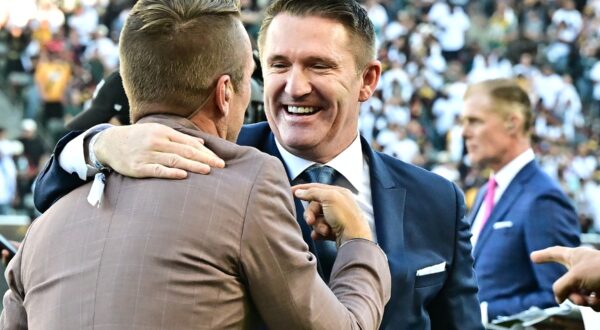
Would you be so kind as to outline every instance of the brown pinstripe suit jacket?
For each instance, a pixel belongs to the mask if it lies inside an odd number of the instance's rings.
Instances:
[[[132,179],[113,173],[107,178],[104,201],[100,208],[93,208],[86,200],[91,184],[83,186],[64,197],[33,223],[19,251],[10,264],[6,274],[10,288],[4,298],[4,309],[0,323],[3,329],[17,329],[29,327],[33,329],[252,329],[264,322],[271,329],[374,329],[379,325],[390,291],[390,276],[386,257],[376,244],[363,240],[352,240],[340,248],[328,288],[317,274],[314,257],[303,240],[296,220],[288,181],[280,161],[254,149],[236,145],[201,132],[189,120],[161,114],[143,120],[162,123],[184,132],[205,139],[207,146],[227,162],[226,169],[213,169],[210,175],[190,175],[186,180]]]

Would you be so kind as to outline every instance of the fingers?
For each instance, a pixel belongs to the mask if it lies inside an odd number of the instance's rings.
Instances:
[[[200,174],[208,174],[210,171],[210,166],[205,164],[190,160],[181,156],[176,154],[160,153],[154,153],[149,163],[154,163],[162,166],[158,167],[162,170],[162,168],[168,168],[174,171],[164,171],[170,173],[179,173],[187,171]]]
[[[177,131],[161,124],[150,123],[110,128],[103,132],[95,144],[94,149],[100,161],[112,167],[115,171],[127,176],[136,177],[155,177],[173,179],[179,179],[187,177],[187,172],[193,172],[201,174],[209,173],[211,167],[224,168],[224,161],[203,145],[203,140]]]
[[[586,301],[585,296],[579,293],[571,293],[568,297],[569,300],[573,303],[580,306],[588,306],[587,302]],[[559,302],[557,299],[557,303],[561,304],[564,300]]]
[[[164,144],[165,149],[160,151],[177,154],[182,157],[190,160],[200,162],[210,166],[211,167],[222,168],[225,166],[224,161],[210,150],[204,146],[204,140],[184,134],[174,130],[171,130],[168,136],[168,143]]]
[[[8,250],[4,249],[2,249],[0,255],[1,253],[1,259],[4,266],[7,266],[11,258],[10,253]]]
[[[323,220],[325,219],[320,219],[313,227],[313,231],[323,239],[335,239],[335,235],[332,230],[330,226]]]
[[[187,177],[187,171],[175,168],[171,168],[158,164],[145,164],[138,168],[140,169],[134,173],[136,173],[135,177],[142,178],[146,178],[150,177],[152,178],[175,179],[183,179]]]
[[[581,281],[573,272],[569,271],[564,275],[554,282],[553,289],[556,299],[558,303],[562,303],[568,296],[570,299],[572,294],[579,295],[580,293]],[[576,299],[578,302],[573,301],[578,304],[580,300],[575,296],[570,300]]]
[[[314,183],[309,184],[305,184],[297,185],[292,187],[292,191],[295,197],[305,201],[314,201],[318,202],[323,203],[329,202],[336,199],[341,194],[351,194],[347,189],[340,187]]]
[[[304,212],[304,217],[307,222],[307,224],[312,225],[310,226],[315,225],[318,217],[322,216],[322,206],[320,203],[314,202],[310,202],[312,203],[309,203]]]
[[[536,263],[556,262],[561,264],[568,268],[572,267],[571,266],[570,261],[570,255],[572,248],[563,247],[559,246],[552,247],[537,251],[534,251],[531,255],[531,260]]]
[[[311,233],[311,237],[315,240],[335,240],[336,236],[331,229],[326,223],[321,223],[316,226],[313,226],[313,229]]]
[[[311,202],[305,210],[304,214],[304,218],[308,225],[312,227],[313,231],[311,235],[313,239],[336,239],[332,229],[326,221],[323,215],[322,205],[317,202]]]
[[[584,296],[585,301],[586,299],[586,304],[591,307],[595,310],[597,311],[598,308],[600,308],[600,298],[598,297],[597,297],[596,293],[591,294],[585,295]]]

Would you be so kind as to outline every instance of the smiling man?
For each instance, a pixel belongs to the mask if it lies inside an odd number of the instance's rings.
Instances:
[[[368,51],[373,49],[365,45],[373,42],[367,35],[349,34],[345,26],[332,19],[316,16],[297,16],[292,13],[285,12],[263,22],[263,30],[259,42],[264,69],[267,116],[276,139],[290,152],[295,155],[321,163],[327,163],[345,149],[357,138],[358,124],[358,103],[365,101],[370,97],[379,77],[381,69],[379,62],[372,60],[374,56]],[[296,46],[298,40],[302,40],[302,47]],[[272,32],[264,33],[267,29]],[[288,38],[293,34],[295,38]]]
[[[375,58],[375,41],[373,26],[363,8],[356,1],[340,0],[278,0],[269,5],[261,28],[259,43],[264,80],[265,106],[268,122],[244,126],[237,143],[255,147],[280,159],[286,168],[289,179],[293,184],[317,181],[345,187],[352,191],[379,244],[388,256],[392,278],[392,297],[385,310],[382,329],[482,329],[476,295],[477,291],[472,265],[469,227],[463,218],[465,210],[462,193],[455,185],[434,174],[374,151],[358,133],[358,119],[360,104],[370,98],[380,78],[381,64]],[[119,172],[132,176],[184,177],[187,171],[207,171],[203,163],[211,159],[200,151],[200,144],[165,127],[147,127],[136,125],[136,127],[116,127],[105,130],[91,149],[101,162]],[[87,175],[82,151],[75,151],[81,155],[78,164],[67,161],[53,161],[39,179],[36,189],[36,205],[43,210],[67,191],[81,184]],[[302,218],[304,207],[301,201],[295,200],[296,212],[305,240],[318,259],[317,266],[322,277],[328,281],[336,251],[332,243],[312,238],[319,238]],[[69,144],[70,150],[81,150],[84,139],[80,137]],[[66,136],[56,149],[55,155],[61,154],[62,148],[74,136]]]

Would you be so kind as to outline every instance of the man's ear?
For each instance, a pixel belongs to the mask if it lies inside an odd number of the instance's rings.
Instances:
[[[367,65],[362,74],[362,84],[359,95],[359,101],[364,102],[370,98],[374,92],[380,78],[381,74],[381,63],[377,60],[371,60]]]
[[[505,127],[508,132],[511,133],[515,133],[517,128],[519,128],[522,121],[520,117],[514,114],[511,114],[507,119],[505,123]]]
[[[233,86],[229,75],[223,75],[218,79],[216,87],[215,92],[216,105],[222,116],[227,116],[233,94]]]

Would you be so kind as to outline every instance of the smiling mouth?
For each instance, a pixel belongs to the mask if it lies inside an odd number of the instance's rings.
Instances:
[[[321,109],[316,107],[312,107],[292,106],[284,106],[285,109],[288,114],[297,115],[311,115],[320,111]]]

